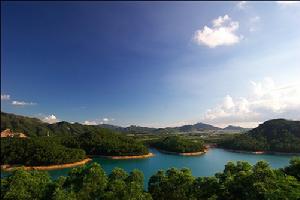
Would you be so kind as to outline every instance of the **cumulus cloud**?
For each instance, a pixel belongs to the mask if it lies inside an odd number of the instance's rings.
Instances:
[[[236,32],[239,28],[239,22],[235,21],[234,21],[227,15],[222,16],[224,17],[220,16],[212,21],[213,25],[211,28],[207,26],[204,26],[204,28],[196,31],[194,36],[194,40],[199,44],[201,45],[205,45],[211,48],[214,48],[218,46],[227,45],[232,45],[238,43],[242,38],[242,36],[237,36]]]
[[[105,124],[113,122],[115,119],[113,118],[109,118],[105,117],[105,118],[93,120],[87,120],[82,123],[85,125],[92,125]]]
[[[12,101],[12,105],[17,106],[32,106],[37,104],[32,102],[18,101]]]
[[[248,97],[242,97],[234,99],[229,95],[226,96],[221,103],[214,108],[207,110],[204,116],[204,121],[210,123],[222,126],[224,126],[229,124],[249,126],[254,126],[264,121],[274,118],[284,118],[300,120],[300,83],[286,85],[284,86],[280,86],[275,83],[272,78],[266,78],[260,82],[251,81],[251,90],[249,93]]]
[[[55,115],[51,114],[52,115],[46,116],[41,120],[43,121],[50,124],[55,123],[59,121],[57,117]]]
[[[1,101],[8,100],[10,100],[10,95],[6,94],[1,94]]]

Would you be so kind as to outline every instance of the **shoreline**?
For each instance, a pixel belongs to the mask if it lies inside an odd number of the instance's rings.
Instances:
[[[185,156],[197,156],[202,155],[206,153],[207,153],[208,149],[204,149],[204,151],[196,152],[183,152],[185,153],[181,152],[182,153],[178,152],[174,152],[158,149],[157,150],[163,153],[176,155]]]
[[[120,159],[118,160],[125,159],[142,159],[152,157],[156,155],[151,152],[145,155],[129,156],[108,156],[96,155],[90,156],[87,158],[83,160],[76,162],[72,163],[60,164],[44,166],[33,166],[13,165],[8,164],[4,165],[1,165],[1,171],[8,172],[12,171],[16,169],[21,169],[21,168],[27,171],[28,170],[53,170],[69,168],[80,166],[88,163],[92,161],[93,159],[89,157],[95,157],[93,158],[99,157],[111,159]]]
[[[300,153],[295,153],[297,152],[293,153],[281,152],[263,151],[253,151],[237,150],[232,149],[220,148],[223,149],[227,151],[239,153],[245,153],[259,155],[265,154],[268,155],[266,154],[273,155],[292,155],[299,156],[300,154]]]
[[[53,165],[43,166],[28,166],[12,165],[6,164],[8,165],[1,165],[1,171],[11,171],[17,169],[21,169],[21,168],[25,170],[53,170],[69,168],[83,165],[93,160],[91,158],[87,158],[85,159],[77,162],[62,164]]]
[[[144,155],[127,156],[108,156],[100,155],[96,155],[90,156],[95,158],[98,157],[103,158],[120,160],[125,159],[140,159],[149,158],[154,156],[156,155],[150,152],[148,154]]]

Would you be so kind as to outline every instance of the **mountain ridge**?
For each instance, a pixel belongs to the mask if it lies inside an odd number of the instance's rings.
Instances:
[[[25,132],[29,130],[36,132],[43,132],[43,135],[47,134],[55,129],[59,129],[62,133],[66,133],[70,131],[76,133],[82,129],[103,128],[112,130],[124,133],[143,134],[149,134],[172,133],[188,133],[192,132],[215,131],[243,131],[248,130],[244,128],[231,125],[223,129],[212,125],[200,122],[193,124],[174,127],[156,128],[133,125],[126,127],[119,126],[110,124],[86,125],[77,122],[73,123],[62,121],[50,124],[43,121],[37,118],[33,117],[24,116],[11,113],[6,113],[1,111],[1,131],[7,128],[9,128],[15,131],[21,131]],[[30,129],[34,127],[35,130]]]

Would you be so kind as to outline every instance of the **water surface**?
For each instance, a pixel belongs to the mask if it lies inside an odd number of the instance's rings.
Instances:
[[[158,170],[163,169],[165,170],[172,167],[181,168],[185,167],[191,169],[194,176],[210,176],[214,174],[223,170],[226,163],[230,161],[239,161],[237,160],[247,161],[254,165],[258,161],[262,160],[266,160],[273,168],[278,168],[283,167],[289,164],[289,160],[294,156],[288,155],[259,155],[244,153],[240,153],[232,152],[221,149],[215,148],[211,148],[206,154],[198,156],[182,156],[170,154],[165,154],[153,149],[149,150],[155,154],[155,156],[150,158],[145,159],[123,160],[114,160],[103,158],[94,158],[93,161],[99,163],[108,174],[111,172],[113,168],[118,167],[125,169],[128,173],[134,169],[139,169],[144,173],[145,179],[145,186],[146,188],[150,176],[157,172]],[[54,178],[61,176],[66,175],[70,169],[62,169],[58,170],[52,170],[48,173]]]
[[[215,148],[211,148],[206,154],[198,156],[182,156],[170,154],[165,154],[160,152],[155,149],[150,149],[156,156],[149,158],[145,159],[123,160],[114,160],[102,158],[94,158],[93,161],[99,163],[107,173],[111,172],[113,168],[118,167],[125,169],[128,173],[134,169],[139,169],[144,173],[145,179],[145,186],[146,186],[150,177],[159,170],[162,169],[166,170],[167,169],[173,167],[181,168],[186,167],[191,169],[194,176],[210,176],[214,174],[223,170],[226,163],[230,161],[236,161],[241,160],[250,162],[251,164],[255,164],[256,162],[261,160],[265,160],[274,168],[278,168],[283,167],[289,164],[289,160],[294,156],[288,155],[259,155],[244,153],[240,153],[232,152],[221,149]],[[57,170],[49,171],[50,175],[55,178],[62,175],[66,175],[70,169],[65,169],[61,170]]]

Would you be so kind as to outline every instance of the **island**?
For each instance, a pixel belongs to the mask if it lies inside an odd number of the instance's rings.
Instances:
[[[155,148],[164,153],[174,154],[186,156],[193,156],[205,154],[207,150],[204,145],[203,141],[194,141],[184,138],[180,136],[170,136],[164,138],[152,141],[149,144],[150,146]]]

